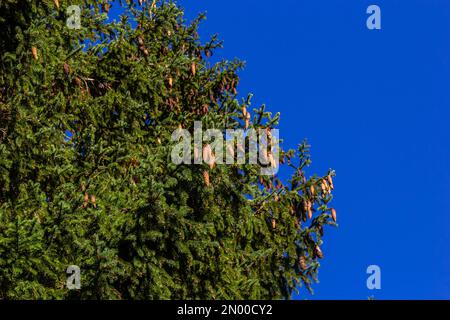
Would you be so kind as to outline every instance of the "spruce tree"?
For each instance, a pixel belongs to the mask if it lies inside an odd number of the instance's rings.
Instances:
[[[324,226],[336,224],[336,211],[329,206],[334,174],[331,170],[322,176],[307,174],[306,169],[311,163],[307,142],[300,143],[297,150],[282,150],[280,156],[281,170],[293,173],[288,181],[260,174],[259,166],[248,164],[220,165],[176,165],[170,159],[174,143],[170,137],[177,128],[193,129],[194,121],[201,121],[204,129],[213,128],[227,129],[248,128],[269,130],[277,128],[280,116],[267,111],[264,106],[252,109],[250,95],[242,99],[237,90],[242,62],[225,60],[213,63],[211,57],[222,43],[215,37],[203,43],[196,32],[203,16],[190,23],[185,21],[182,8],[170,1],[127,1],[117,2],[82,0],[1,0],[0,5],[0,299],[288,299],[300,285],[309,288],[317,277]],[[75,264],[81,268],[81,290],[68,290],[66,268]],[[72,5],[79,5],[81,29],[68,27],[68,8]],[[112,6],[120,6],[122,14],[115,22],[106,18]]]

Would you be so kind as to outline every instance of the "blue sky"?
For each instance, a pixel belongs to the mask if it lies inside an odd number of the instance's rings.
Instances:
[[[281,2],[264,0],[179,0],[186,11],[186,17],[190,20],[200,12],[207,12],[207,20],[201,24],[200,35],[205,39],[217,32],[225,45],[219,56],[229,59],[237,57],[248,63],[241,75],[240,93],[253,92],[255,105],[266,103],[270,111],[282,111],[280,134],[285,141],[284,147],[294,147],[306,137],[312,146],[313,165],[309,173],[324,174],[330,166],[337,171],[334,205],[338,213],[339,229],[328,229],[323,249],[325,254],[319,276],[320,284],[314,286],[315,296],[310,296],[302,289],[301,299],[366,299],[370,296],[380,299],[450,299],[450,44],[450,4],[449,0],[369,1],[341,1],[286,0]],[[366,29],[366,8],[373,3],[381,7],[382,30]],[[369,291],[366,286],[366,268],[373,264],[381,266],[381,290]]]

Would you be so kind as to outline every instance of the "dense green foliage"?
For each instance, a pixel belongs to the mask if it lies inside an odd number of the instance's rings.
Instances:
[[[240,61],[212,63],[210,57],[221,43],[214,39],[202,44],[196,31],[201,18],[188,25],[184,20],[182,9],[171,3],[122,3],[123,16],[115,22],[106,19],[108,6],[98,6],[96,1],[69,1],[82,7],[81,29],[69,29],[66,24],[68,1],[4,0],[0,2],[0,299],[177,299],[283,298],[291,296],[293,290],[302,284],[308,287],[316,277],[324,224],[335,225],[332,216],[336,213],[326,205],[331,199],[333,172],[307,178],[303,169],[310,164],[307,144],[300,144],[298,151],[281,152],[284,170],[293,172],[291,180],[284,184],[276,177],[264,177],[256,165],[218,165],[212,169],[205,165],[175,165],[170,160],[172,132],[180,126],[191,129],[194,121],[202,121],[204,128],[241,128],[245,126],[243,106],[250,110],[250,99],[238,100],[238,70],[243,66]],[[251,111],[251,128],[276,128],[279,119],[261,107]],[[81,269],[81,290],[67,290],[66,285],[66,267],[77,264]]]

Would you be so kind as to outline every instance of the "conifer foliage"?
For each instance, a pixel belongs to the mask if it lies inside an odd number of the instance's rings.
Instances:
[[[255,128],[269,131],[278,126],[279,114],[273,115],[263,107],[251,109],[251,96],[240,101],[238,92],[240,61],[222,61],[213,63],[211,56],[222,45],[215,37],[202,43],[196,30],[203,16],[190,23],[185,21],[182,9],[174,3],[163,1],[127,1],[117,2],[82,0],[2,0],[0,4],[0,299],[269,299],[289,298],[298,286],[310,287],[316,276],[323,254],[321,249],[324,226],[336,224],[336,211],[329,206],[333,184],[334,171],[329,171],[323,176],[307,176],[305,169],[310,163],[308,145],[302,142],[296,150],[281,151],[282,170],[293,172],[290,181],[282,181],[277,177],[261,176],[258,166],[247,164],[221,165],[176,165],[169,160],[173,144],[170,134],[179,127],[192,130],[194,121],[201,121],[204,128]],[[75,264],[81,268],[81,290],[68,290],[66,268]],[[81,9],[81,29],[67,27],[67,7],[77,4]],[[116,22],[107,17],[113,6],[119,6],[124,13]]]

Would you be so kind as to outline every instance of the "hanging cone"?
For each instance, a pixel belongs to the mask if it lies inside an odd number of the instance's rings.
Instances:
[[[242,107],[242,113],[244,118],[248,117],[247,116],[247,109],[245,105]]]
[[[65,62],[63,66],[64,73],[67,75],[69,75],[69,74],[71,70],[69,64]]]
[[[191,72],[194,77],[196,74],[196,63],[194,62],[192,62],[191,67]]]
[[[89,200],[89,196],[88,193],[85,193],[84,197],[83,208],[86,208],[88,204]]]
[[[315,194],[315,190],[313,185],[311,185],[310,188],[310,193],[313,198]]]
[[[271,221],[272,227],[274,229],[276,229],[276,221],[273,217]]]
[[[91,201],[94,207],[95,209],[96,207],[96,199],[95,195],[91,195]]]
[[[210,166],[211,169],[214,168],[214,167],[216,160],[211,148],[212,147],[208,144],[203,147],[203,161]]]
[[[250,112],[248,112],[246,113],[245,124],[245,129],[247,130],[249,126],[251,117]]]
[[[322,181],[325,190],[324,193],[330,194],[331,192],[330,186],[329,185],[327,181],[328,180],[323,179],[323,183]]]
[[[273,156],[272,152],[269,152],[268,156],[270,164],[272,168],[276,168],[277,166],[277,164],[274,157]]]
[[[139,48],[140,51],[143,52],[144,55],[147,56],[148,56],[149,53],[147,49],[144,45],[141,45]]]
[[[331,175],[328,175],[327,178],[329,185],[332,191],[334,188],[333,183]]]
[[[82,81],[79,77],[75,77],[74,80],[75,84],[79,87],[82,85]]]
[[[38,58],[38,54],[37,49],[36,47],[32,47],[31,51],[34,59],[37,60]]]
[[[262,157],[261,161],[263,165],[265,165],[269,164],[269,157],[268,153],[266,149],[263,149],[262,152],[261,157]]]
[[[331,210],[331,212],[332,218],[334,222],[337,222],[337,218],[336,211],[333,207]]]
[[[209,166],[211,170],[214,169],[214,168],[216,164],[216,158],[213,152],[212,154],[211,152],[211,156]]]
[[[328,191],[327,186],[326,188],[325,182],[323,179],[320,186],[321,188],[322,194],[326,194]]]
[[[203,170],[203,174],[204,180],[205,185],[209,187],[210,185],[210,179],[209,172],[205,170],[204,172]]]
[[[312,211],[312,205],[310,201],[307,201],[306,205],[307,207],[308,218],[311,219],[312,219],[313,214]]]
[[[273,146],[273,142],[271,130],[270,128],[266,128],[267,139],[267,143],[271,150],[272,150]]]
[[[194,150],[194,163],[196,163],[199,159],[200,161],[200,153],[197,147],[195,145]]]
[[[138,39],[138,43],[140,46],[144,46],[144,41],[142,37],[143,36],[138,36],[137,41]]]
[[[323,253],[318,245],[317,244],[314,250],[315,256],[319,258],[319,259],[323,259],[323,255],[324,257]]]
[[[173,86],[173,78],[171,77],[169,77],[168,82],[170,88],[174,87]]]
[[[53,1],[57,9],[59,9],[60,3],[59,5],[59,0],[55,0]]]

